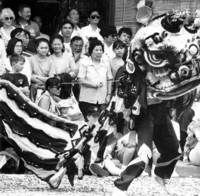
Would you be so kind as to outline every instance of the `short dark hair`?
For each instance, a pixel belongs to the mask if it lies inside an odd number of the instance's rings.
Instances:
[[[18,11],[21,11],[19,12],[23,11],[24,8],[31,8],[31,6],[29,4],[25,3],[21,3],[18,7]]]
[[[37,47],[41,44],[40,43],[44,42],[48,44],[49,47],[49,41],[45,38],[40,38],[35,40],[36,48],[39,48]]]
[[[88,54],[91,55],[93,51],[96,46],[102,46],[103,53],[104,51],[104,46],[102,42],[95,37],[90,37],[89,39],[89,43]]]
[[[120,28],[118,32],[118,36],[120,37],[122,33],[126,33],[127,34],[132,38],[132,29],[129,27],[123,27],[121,28]]]
[[[71,28],[74,29],[74,24],[68,20],[66,20],[62,21],[62,23],[60,25],[60,31],[65,24],[69,24],[73,27]]]
[[[30,32],[24,29],[23,30],[26,36],[27,34],[30,40],[31,36]]]
[[[76,8],[72,8],[68,10],[67,15],[68,16],[69,16],[71,11],[74,10],[76,10],[79,14],[79,10]]]
[[[50,48],[50,53],[53,54],[54,52],[51,45],[52,45],[53,41],[56,39],[58,39],[62,42],[63,46],[62,52],[66,51],[65,50],[64,44],[64,40],[63,36],[62,36],[59,34],[56,34],[52,35],[49,42]]]
[[[16,29],[12,30],[10,34],[11,38],[15,38],[15,36],[19,33],[23,32],[23,29],[21,28],[14,28]]]
[[[6,48],[7,56],[13,55],[14,54],[14,50],[15,46],[17,43],[17,42],[21,42],[22,43],[22,47],[23,45],[22,40],[21,40],[17,38],[12,38],[8,41],[7,50]]]
[[[118,39],[113,43],[113,50],[117,48],[126,48],[127,47],[125,43]]]
[[[12,63],[18,63],[20,61],[21,62],[25,62],[25,58],[21,55],[17,54],[13,54],[12,56],[11,54],[10,60],[11,66],[15,65]]]
[[[112,35],[116,34],[117,36],[117,31],[116,26],[114,26],[108,25],[110,26],[106,25],[108,26],[103,26],[100,31],[100,35],[101,34],[103,38],[106,37],[110,36],[108,35]]]
[[[98,12],[99,14],[100,15],[101,15],[99,10],[94,8],[92,9],[88,12],[88,18],[90,18],[91,14],[94,12]]]
[[[71,40],[70,42],[71,46],[75,41],[82,41],[83,43],[83,41],[82,37],[78,36],[74,36]]]
[[[30,40],[31,37],[30,32],[24,29],[20,28],[16,28],[10,32],[12,33],[10,34],[11,38],[15,38],[15,36],[19,33],[24,32],[26,36],[27,35],[28,35]]]
[[[60,80],[56,77],[50,77],[52,78],[48,78],[45,83],[45,90],[48,90],[49,87],[52,87],[61,85],[61,84]]]

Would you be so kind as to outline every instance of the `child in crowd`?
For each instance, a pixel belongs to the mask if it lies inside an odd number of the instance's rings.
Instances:
[[[19,88],[27,97],[29,94],[29,85],[27,77],[23,74],[21,74],[21,72],[24,66],[25,60],[26,59],[22,56],[17,54],[13,54],[10,58],[10,62],[12,69],[13,70],[9,73],[6,73],[2,75],[1,79],[4,79],[9,81]]]
[[[118,39],[125,43],[126,47],[126,49],[125,53],[123,57],[124,62],[125,61],[129,58],[130,54],[130,45],[132,37],[132,32],[131,28],[127,27],[121,27],[123,28],[119,29],[118,34]]]
[[[123,56],[125,52],[126,48],[125,42],[124,44],[121,40],[116,40],[113,44],[113,50],[115,54],[115,56],[111,61],[111,69],[113,77],[114,79],[115,77],[117,72],[120,67],[124,66],[124,63]]]
[[[136,147],[137,146],[136,141],[136,132],[134,131],[129,131],[129,133],[123,136],[117,136],[121,138],[119,139],[114,143],[106,147],[106,151],[104,153],[104,161],[101,163],[93,163],[90,165],[90,169],[93,174],[96,175],[100,177],[107,176],[110,174],[114,176],[120,176],[121,172],[125,169],[130,162],[135,157]]]
[[[67,99],[64,99],[60,101],[59,101],[57,105],[60,111],[61,117],[63,117],[72,121],[84,121],[84,118],[82,114],[78,105],[78,103],[74,96],[71,97]]]

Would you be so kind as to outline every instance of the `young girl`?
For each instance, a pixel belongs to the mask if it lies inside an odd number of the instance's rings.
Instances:
[[[120,40],[116,40],[113,44],[113,50],[115,54],[115,56],[111,61],[111,69],[113,76],[114,79],[115,77],[117,72],[119,68],[124,66],[125,63],[123,59],[123,56],[125,52],[126,47],[125,43],[124,43]]]
[[[32,98],[31,97],[32,101],[36,101],[40,96],[42,92],[44,89],[46,80],[49,78],[49,74],[51,65],[49,57],[47,56],[49,51],[49,45],[48,40],[44,39],[45,38],[41,38],[39,39],[38,39],[36,44],[37,50],[37,54],[29,58],[30,63],[32,72],[31,79],[32,86],[36,86],[35,87],[37,90],[37,96],[35,95],[34,94]]]

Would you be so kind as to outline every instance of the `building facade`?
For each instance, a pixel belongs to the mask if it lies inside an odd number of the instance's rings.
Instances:
[[[44,30],[50,34],[52,33],[53,29],[55,29],[55,25],[59,23],[59,20],[65,16],[67,12],[70,8],[75,7],[80,11],[80,26],[84,26],[87,22],[87,12],[91,9],[96,8],[100,11],[102,18],[101,25],[108,24],[116,25],[119,28],[123,26],[128,26],[132,28],[134,34],[139,27],[139,25],[136,20],[137,9],[137,5],[140,0],[0,0],[0,6],[4,8],[5,7],[11,7],[17,15],[17,7],[20,3],[25,2],[31,5],[32,9],[32,16],[39,15],[41,16],[45,25]],[[199,0],[151,0],[153,3],[153,15],[155,16],[167,11],[174,9],[174,8],[180,10],[190,9],[192,14],[194,14],[195,10],[200,8],[200,4]]]

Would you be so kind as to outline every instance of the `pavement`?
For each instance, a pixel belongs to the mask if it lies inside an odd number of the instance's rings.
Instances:
[[[58,189],[50,189],[49,185],[32,174],[0,174],[0,195],[3,196],[67,196],[113,196],[114,181],[117,177],[112,176],[99,178],[95,176],[84,176],[83,180],[78,180],[76,175],[74,183],[74,187],[71,186],[66,175]],[[173,176],[170,181],[169,187],[173,195],[180,196],[200,196],[200,167],[194,166],[188,162],[178,161]],[[129,196],[169,196],[153,178],[147,175],[145,176],[141,176],[133,181],[130,186],[127,192]],[[115,195],[114,196],[123,196],[121,195]]]
[[[123,196],[118,194],[113,195],[114,184],[113,183],[116,178],[112,176],[99,178],[95,176],[84,176],[83,180],[79,180],[75,177],[74,187],[71,186],[66,175],[64,178],[58,189],[50,189],[47,183],[38,179],[35,175],[31,174],[0,174],[0,195],[3,196],[66,196]],[[148,176],[141,176],[133,181],[130,186],[127,192],[129,196],[169,196],[153,178]],[[200,178],[195,178],[189,177],[183,178],[179,177],[175,178],[175,177],[170,180],[169,187],[173,194],[177,196],[200,196]]]

